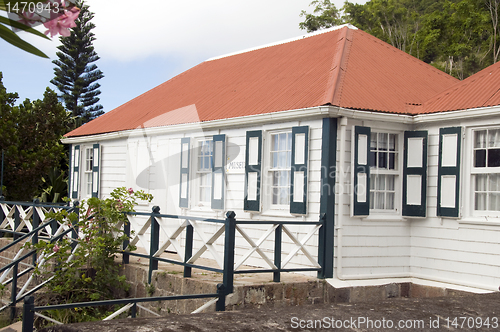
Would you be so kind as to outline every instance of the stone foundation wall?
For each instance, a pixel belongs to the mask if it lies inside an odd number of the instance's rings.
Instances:
[[[308,304],[376,302],[392,298],[418,298],[472,295],[470,293],[444,288],[426,286],[410,283],[394,283],[378,286],[335,288],[323,280],[312,280],[305,282],[298,282],[278,283],[270,282],[257,285],[234,285],[234,292],[226,297],[226,307],[227,311],[268,307],[273,308]],[[182,273],[157,270],[153,272],[151,285],[147,284],[147,267],[130,264],[124,266],[123,270],[131,287],[129,292],[131,297],[163,296],[208,293],[216,293],[216,282],[209,282],[192,278],[183,278]],[[207,299],[194,300],[164,301],[160,303],[143,303],[142,305],[161,315],[169,313],[184,314],[190,313],[204,304]],[[215,304],[204,311],[215,311]],[[143,311],[140,316],[152,316],[151,314]]]
[[[233,293],[226,296],[226,311],[267,307],[273,308],[309,304],[375,302],[387,299],[404,297],[415,298],[442,297],[471,295],[471,293],[444,288],[426,286],[410,283],[394,283],[377,286],[335,288],[323,280],[313,279],[308,281],[292,282],[263,282],[259,284],[235,284]],[[144,297],[216,293],[217,281],[211,280],[201,280],[197,278],[183,278],[181,270],[158,270],[153,272],[151,284],[148,284],[148,269],[146,265],[128,264],[122,266],[121,271],[125,275],[130,286],[128,297]],[[190,313],[206,303],[207,299],[183,300],[142,303],[141,305],[163,316],[170,313],[181,314]],[[21,248],[21,243],[0,254],[0,266],[7,265]],[[0,238],[0,248],[10,243],[11,238]],[[154,316],[144,310],[139,309],[139,315],[143,317]],[[18,287],[22,286],[29,276],[23,276],[18,283]],[[4,297],[9,298],[10,284],[4,292]],[[213,305],[204,311],[215,311],[215,305]],[[221,275],[215,275],[217,280],[222,280]],[[25,263],[31,263],[30,257]]]

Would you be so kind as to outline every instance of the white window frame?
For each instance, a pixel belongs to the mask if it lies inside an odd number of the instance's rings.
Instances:
[[[500,130],[500,125],[495,126],[478,126],[472,127],[467,130],[467,144],[466,155],[469,160],[467,161],[468,169],[464,174],[467,174],[466,179],[466,188],[465,192],[467,193],[467,215],[474,217],[500,217],[500,211],[492,210],[475,210],[476,200],[476,176],[479,175],[500,174],[500,167],[488,167],[487,165],[484,167],[475,167],[475,153],[476,149],[475,144],[475,136],[478,131],[487,131],[486,144],[486,150],[488,150],[488,130]],[[487,198],[486,204],[488,204],[488,200]]]
[[[290,211],[290,194],[288,199],[288,204],[273,204],[273,172],[281,170],[273,168],[273,160],[272,153],[274,152],[272,144],[273,136],[286,133],[289,137],[290,142],[289,153],[290,158],[289,163],[289,168],[284,169],[289,171],[289,175],[288,192],[290,193],[291,169],[292,129],[292,127],[286,129],[269,131],[265,133],[265,147],[263,157],[266,166],[263,172],[263,186],[262,195],[264,211],[277,212],[289,214]]]
[[[372,127],[371,130],[371,136],[381,134],[387,134],[397,135],[396,142],[396,163],[395,161],[396,169],[394,170],[374,168],[371,164],[371,140],[368,142],[370,151],[370,182],[369,195],[371,195],[373,189],[376,184],[374,178],[378,175],[394,175],[394,209],[383,209],[369,208],[370,216],[380,216],[385,215],[398,216],[402,216],[402,187],[403,163],[404,131],[394,131]],[[370,205],[375,205],[375,194],[370,199]],[[387,150],[388,154],[391,151]],[[389,145],[389,139],[387,143]]]
[[[192,158],[193,160],[192,165],[194,166],[192,171],[191,178],[195,179],[195,181],[190,181],[195,187],[190,190],[192,199],[194,203],[193,208],[206,209],[211,209],[212,186],[213,156],[214,150],[212,137],[204,137],[195,139],[196,146],[195,151],[196,155]],[[202,145],[204,143],[208,143],[211,148],[211,153],[209,159],[209,164],[207,169],[201,170],[199,169],[200,165],[200,161]],[[201,201],[201,190],[203,181],[208,175],[208,186],[206,183],[203,185],[208,191],[207,201]]]
[[[93,175],[93,155],[94,153],[92,144],[89,146],[82,146],[83,150],[83,153],[80,153],[82,159],[81,164],[82,168],[81,185],[80,183],[81,193],[81,198],[88,198],[92,197]]]

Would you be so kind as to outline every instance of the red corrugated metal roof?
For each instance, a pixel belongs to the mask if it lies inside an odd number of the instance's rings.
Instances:
[[[425,102],[422,106],[416,108],[414,111],[418,113],[432,113],[459,110],[463,110],[484,107],[488,107],[500,105],[500,61],[471,76]]]
[[[326,105],[331,105],[355,109],[407,114],[408,104],[420,104],[437,93],[455,84],[457,80],[442,72],[360,30],[344,27],[338,29],[292,41],[204,62],[194,67],[66,135],[72,137],[106,133],[139,128],[164,126],[199,121],[206,121],[261,114]],[[184,110],[191,110],[190,115],[187,119]]]

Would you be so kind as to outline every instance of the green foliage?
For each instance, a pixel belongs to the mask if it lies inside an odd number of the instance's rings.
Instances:
[[[8,93],[1,80],[2,76],[0,72],[0,148],[5,151],[4,182],[6,189],[5,195],[8,200],[15,200],[30,201],[39,194],[39,189],[42,184],[42,178],[54,167],[59,165],[65,157],[64,148],[60,141],[63,135],[69,130],[68,125],[69,115],[59,102],[55,92],[47,88],[43,99],[32,102],[27,98],[21,105],[15,106],[18,97],[18,93]]]
[[[42,177],[42,186],[43,190],[40,198],[40,202],[55,203],[63,202],[64,195],[67,193],[68,185],[68,179],[67,175],[65,171],[61,170],[57,167],[51,169],[46,177]]]
[[[64,102],[67,109],[72,112],[74,117],[80,117],[83,124],[103,114],[102,105],[98,104],[100,92],[100,84],[96,82],[104,76],[101,70],[93,63],[100,59],[94,49],[93,42],[96,38],[92,30],[96,27],[91,21],[94,15],[83,1],[76,1],[77,7],[81,8],[79,17],[75,22],[77,26],[71,29],[71,35],[68,37],[59,37],[62,45],[57,48],[61,51],[56,53],[58,59],[53,61],[56,66],[54,70],[55,77],[50,82],[57,87],[60,92],[60,97]]]
[[[128,290],[125,276],[119,274],[120,265],[115,262],[123,241],[128,238],[123,231],[123,224],[128,222],[127,217],[123,212],[133,212],[137,200],[152,201],[152,196],[141,191],[134,192],[123,187],[114,190],[108,199],[91,198],[82,203],[79,216],[74,213],[63,211],[46,215],[61,222],[69,222],[79,228],[80,240],[77,246],[72,253],[72,242],[67,239],[54,243],[42,241],[35,246],[39,254],[51,255],[56,267],[54,271],[41,270],[37,268],[34,272],[46,278],[55,277],[48,283],[48,288],[53,297],[49,302],[62,303],[69,303],[93,301],[112,299],[118,294]],[[58,313],[59,317],[65,319],[64,323],[103,319],[108,313],[106,308],[95,308],[67,309],[64,313]]]
[[[315,6],[313,14],[309,14],[303,10],[300,15],[301,17],[305,17],[305,20],[299,24],[299,28],[307,30],[307,32],[311,32],[315,31],[319,29],[331,27],[337,25],[342,24],[342,22],[339,11],[335,6],[330,0],[315,0],[311,2],[310,6]]]

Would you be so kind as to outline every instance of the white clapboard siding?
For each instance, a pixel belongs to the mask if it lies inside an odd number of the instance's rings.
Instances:
[[[101,151],[106,152],[101,154],[101,166],[100,175],[101,197],[107,197],[115,188],[127,185],[126,184],[126,175],[127,153],[126,144],[124,141],[115,140],[108,142],[103,142],[101,145]]]

